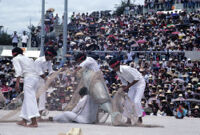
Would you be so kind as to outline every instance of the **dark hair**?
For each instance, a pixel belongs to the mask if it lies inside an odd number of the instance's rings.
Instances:
[[[79,52],[75,57],[75,61],[80,61],[81,60],[82,61],[86,59],[86,54],[81,52]]]
[[[45,52],[45,56],[57,56],[57,52],[55,51],[53,47],[49,47]]]
[[[23,54],[23,50],[21,48],[17,47],[16,46],[13,50],[12,48],[12,54],[13,56],[17,56],[19,54]]]
[[[114,64],[118,61],[119,61],[119,60],[115,58],[115,59],[110,60],[109,63],[110,66]],[[119,63],[115,66],[119,66],[120,65],[120,61]]]
[[[86,87],[82,87],[79,92],[79,95],[82,96],[89,94],[88,93],[88,91]]]

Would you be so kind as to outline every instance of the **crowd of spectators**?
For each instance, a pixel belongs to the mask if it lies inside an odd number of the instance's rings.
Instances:
[[[122,63],[129,65],[139,70],[145,78],[146,82],[146,87],[142,103],[146,114],[162,116],[175,116],[178,118],[182,118],[185,116],[200,117],[200,111],[199,107],[200,103],[200,61],[193,61],[190,59],[185,57],[184,51],[199,51],[200,47],[200,27],[199,20],[194,20],[194,17],[198,16],[199,12],[188,13],[184,12],[178,13],[157,14],[149,15],[125,15],[117,16],[108,12],[95,12],[89,15],[88,13],[78,14],[73,13],[71,17],[71,21],[68,26],[68,44],[67,48],[69,52],[67,56],[67,65],[73,69],[75,64],[73,62],[74,51],[85,51],[97,60],[104,75],[111,96],[113,96],[120,85],[117,75],[112,71],[110,69],[107,63],[111,58],[116,57],[121,60]],[[69,75],[64,76],[66,82],[53,90],[47,97],[47,108],[51,110],[63,110],[63,105],[69,101],[77,83],[73,77]],[[13,86],[14,82],[13,71],[11,62],[6,57],[1,64],[2,75],[7,77],[1,77],[1,89],[8,102],[13,98],[17,96]],[[56,48],[61,48],[63,37],[61,33],[58,37],[53,40],[47,40],[47,45],[53,46]],[[53,28],[55,21],[52,21],[52,14],[48,13],[50,21],[48,32],[52,31],[51,24]],[[59,60],[54,62],[54,71],[59,67],[60,62]],[[6,86],[10,94],[7,96],[3,89]],[[58,79],[53,86],[57,86],[60,83]],[[105,51],[100,53],[97,51]]]
[[[143,7],[150,9],[155,9],[157,7],[158,9],[160,5],[162,9],[166,9],[171,10],[172,6],[175,4],[183,4],[184,9],[185,8],[188,8],[195,9],[195,7],[198,8],[200,7],[200,1],[198,0],[145,0],[145,6]]]
[[[79,14],[81,13],[76,14],[74,13],[71,17],[71,21],[68,26],[68,39],[67,46],[69,51],[81,50],[85,51],[120,51],[124,50],[129,51],[188,51],[199,50],[200,38],[199,17],[199,11],[191,13],[182,12],[168,13],[160,13],[151,15],[147,14],[143,15],[127,16],[123,15],[119,16],[113,15],[109,13],[107,14],[102,14],[98,12],[94,14]],[[49,42],[54,46],[58,48],[62,46],[63,39],[63,35],[61,34],[54,40],[50,40]]]
[[[89,53],[88,55],[95,58],[98,62],[102,72],[103,72],[105,80],[109,90],[111,97],[114,95],[121,84],[115,72],[111,71],[108,65],[108,61],[114,57],[118,58],[121,62],[121,63],[129,65],[137,69],[142,73],[146,81],[146,87],[142,101],[145,113],[149,115],[166,116],[177,116],[179,108],[184,108],[188,112],[179,118],[183,118],[183,116],[200,117],[200,111],[199,107],[200,103],[200,61],[192,61],[184,57],[184,53],[164,53],[160,54],[154,53],[127,53],[119,52],[117,53],[105,54],[100,56],[94,53]],[[76,87],[78,83],[75,78],[68,72],[67,74],[63,74],[59,75],[53,83],[52,85],[57,87],[52,88],[51,92],[47,93],[47,108],[50,110],[62,110],[65,104],[69,102]],[[16,93],[14,87],[14,73],[12,69],[12,63],[4,61],[1,66],[2,70],[1,76],[5,75],[1,79],[1,89],[7,100],[7,104],[12,98],[16,97]],[[69,69],[73,70],[75,66],[73,59],[73,52],[69,57],[72,58],[70,62],[68,58],[67,64]],[[57,70],[57,65],[59,65],[59,61],[54,61],[54,70]]]

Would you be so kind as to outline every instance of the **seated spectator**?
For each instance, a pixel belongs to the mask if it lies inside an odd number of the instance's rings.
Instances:
[[[175,117],[178,119],[182,119],[186,116],[188,111],[183,107],[184,106],[180,104],[177,108],[175,112]]]
[[[197,105],[193,108],[192,108],[191,112],[191,116],[196,118],[200,118],[200,110],[198,105]]]

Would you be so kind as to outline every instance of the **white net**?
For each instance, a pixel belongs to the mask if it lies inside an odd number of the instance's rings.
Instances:
[[[78,102],[80,98],[79,92],[80,88],[84,87],[88,88],[90,96],[94,99],[94,101],[100,105],[101,105],[103,110],[106,115],[102,115],[102,116],[101,118],[100,116],[98,121],[102,121],[102,117],[104,117],[103,123],[107,120],[108,116],[108,114],[111,114],[112,122],[113,125],[118,125],[116,126],[125,125],[127,117],[122,116],[124,109],[124,103],[126,99],[131,105],[131,103],[129,99],[127,99],[127,96],[120,88],[113,98],[110,98],[109,94],[108,89],[105,83],[102,72],[94,72],[90,70],[86,69],[83,69],[79,71],[76,75],[73,74],[73,70],[69,68],[64,68],[66,69],[61,69],[57,71],[50,75],[43,86],[39,88],[38,92],[37,93],[37,99],[39,98],[42,93],[46,92],[47,94],[47,99],[46,108],[49,110],[53,110],[70,111],[75,107]],[[8,109],[12,108],[15,109],[11,111],[7,114],[0,118],[0,121],[4,121],[15,115],[21,110],[21,106],[23,97],[23,93],[20,94],[20,95],[4,108],[4,109]],[[127,118],[131,118],[132,124],[136,121],[133,116],[134,115],[129,113]]]

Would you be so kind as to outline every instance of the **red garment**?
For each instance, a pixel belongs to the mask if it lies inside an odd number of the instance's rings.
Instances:
[[[3,85],[2,87],[1,85],[1,90],[4,94],[4,92],[8,92],[12,90],[12,88],[7,86],[8,85]]]

